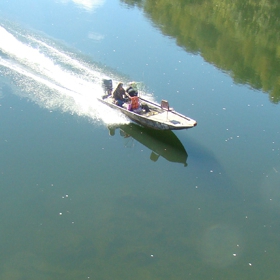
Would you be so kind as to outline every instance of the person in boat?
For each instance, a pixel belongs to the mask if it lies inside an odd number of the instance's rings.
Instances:
[[[114,91],[113,93],[113,97],[115,101],[115,104],[119,106],[121,106],[125,103],[125,99],[124,96],[126,95],[125,92],[124,88],[123,87],[123,83],[119,83],[117,87]]]
[[[137,96],[133,96],[131,97],[130,98],[130,110],[137,112],[142,109],[140,107],[139,97]]]
[[[136,83],[135,82],[131,82],[126,90],[127,95],[130,97],[138,96],[138,92]]]
[[[138,96],[138,91],[136,82],[132,82],[128,84],[130,85],[129,86],[126,90],[126,94],[129,98],[130,100],[130,104],[129,109],[137,113],[141,112],[141,111],[143,108],[145,112],[150,112],[150,110],[147,104],[141,103],[140,104],[140,100]]]

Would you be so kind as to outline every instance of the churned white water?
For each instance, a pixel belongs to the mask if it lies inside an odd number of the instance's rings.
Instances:
[[[79,58],[73,53],[63,50],[56,44],[44,38],[18,31],[8,29],[0,26],[0,35],[1,39],[0,48],[2,55],[0,58],[0,71],[11,78],[20,90],[17,94],[33,101],[39,105],[50,110],[59,110],[82,116],[88,117],[95,122],[101,122],[106,124],[117,123],[126,123],[128,120],[118,112],[108,108],[98,101],[98,98],[102,96],[103,92],[102,85],[102,79],[110,78],[105,71],[92,63],[88,63]],[[120,77],[113,77],[114,84],[116,84]]]

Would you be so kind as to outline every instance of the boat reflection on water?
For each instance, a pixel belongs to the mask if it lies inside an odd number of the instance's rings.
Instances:
[[[184,147],[181,142],[178,138],[173,132],[169,130],[165,131],[151,129],[149,128],[145,128],[133,123],[125,125],[113,126],[108,127],[110,136],[114,136],[116,129],[119,129],[120,135],[125,138],[131,137],[142,144],[148,148],[152,151],[150,157],[152,161],[156,162],[160,156],[171,162],[182,163],[187,167],[187,159],[188,155]]]

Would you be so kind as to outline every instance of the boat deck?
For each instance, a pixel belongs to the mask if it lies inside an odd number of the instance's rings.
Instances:
[[[166,123],[171,123],[172,125],[181,124],[182,126],[182,120],[184,120],[184,122],[188,123],[190,120],[187,118],[182,119],[182,116],[178,115],[172,111],[174,110],[172,109],[168,111],[161,109],[163,108],[157,107],[149,106],[149,112],[147,112],[144,110],[142,110],[139,114],[149,118],[150,119],[154,121]]]

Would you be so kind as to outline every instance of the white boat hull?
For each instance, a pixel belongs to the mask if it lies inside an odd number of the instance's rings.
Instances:
[[[119,110],[129,118],[133,121],[143,126],[148,127],[159,130],[178,130],[191,128],[197,125],[196,121],[179,113],[172,109],[165,109],[160,105],[156,103],[146,100],[142,98],[139,98],[140,104],[144,105],[143,108],[147,105],[149,109],[149,111],[142,109],[136,112],[128,110],[125,105],[121,107],[115,104],[114,105],[114,100],[111,95],[107,95],[100,99],[101,102],[115,109]]]

